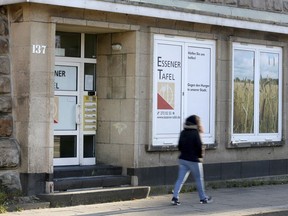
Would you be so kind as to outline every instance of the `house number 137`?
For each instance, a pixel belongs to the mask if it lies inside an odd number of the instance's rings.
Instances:
[[[44,45],[32,45],[32,53],[39,54],[45,54],[46,50],[46,46]]]

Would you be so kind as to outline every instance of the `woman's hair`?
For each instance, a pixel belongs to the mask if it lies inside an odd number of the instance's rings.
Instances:
[[[203,127],[201,124],[201,121],[199,116],[195,115],[190,115],[192,116],[189,116],[186,120],[185,124],[188,126],[191,125],[195,125],[197,126],[200,133],[203,133],[204,132]]]

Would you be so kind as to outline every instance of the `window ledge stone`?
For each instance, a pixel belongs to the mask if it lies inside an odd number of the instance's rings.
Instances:
[[[285,143],[285,141],[283,140],[281,141],[276,141],[260,142],[248,142],[234,143],[231,141],[229,145],[229,148],[250,148],[267,147],[279,147],[284,145]]]

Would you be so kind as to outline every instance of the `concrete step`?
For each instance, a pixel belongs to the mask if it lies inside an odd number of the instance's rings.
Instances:
[[[122,168],[120,167],[104,164],[95,164],[97,165],[81,166],[58,166],[54,167],[54,178],[76,177],[87,176],[109,175],[121,175],[122,173]]]
[[[102,187],[126,186],[131,184],[131,177],[129,176],[117,175],[103,175],[99,176],[94,176],[74,177],[58,178],[54,178],[54,191],[64,191],[78,189]]]
[[[42,201],[50,202],[50,207],[61,207],[68,206],[83,205],[90,204],[103,203],[121,201],[139,199],[143,199],[148,197],[150,192],[150,187],[146,186],[131,186],[129,187],[105,188],[92,188],[83,190],[79,190],[63,192],[56,192],[49,194],[43,194],[37,195]]]

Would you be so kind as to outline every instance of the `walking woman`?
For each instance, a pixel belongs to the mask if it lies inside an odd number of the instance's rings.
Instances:
[[[171,201],[172,205],[180,205],[179,198],[179,194],[183,185],[187,179],[191,171],[194,178],[199,196],[200,200],[200,203],[205,204],[212,202],[212,198],[206,195],[205,191],[203,170],[203,166],[202,162],[203,158],[203,145],[201,140],[200,133],[203,133],[203,129],[200,121],[200,117],[196,115],[192,115],[187,118],[184,125],[184,129],[181,131],[179,140],[178,144],[178,148],[180,152],[179,161],[179,166],[178,177],[174,187],[173,197]]]

